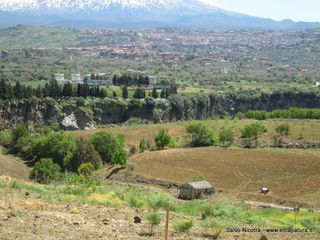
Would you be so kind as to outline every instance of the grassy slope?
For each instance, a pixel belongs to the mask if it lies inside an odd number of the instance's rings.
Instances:
[[[169,134],[176,137],[186,135],[185,126],[192,122],[190,121],[186,122],[180,122],[160,124],[144,125],[140,125],[127,127],[109,128],[102,128],[92,131],[79,131],[71,132],[74,136],[91,137],[95,133],[99,131],[108,131],[117,134],[122,134],[126,136],[127,144],[138,146],[140,139],[144,138],[151,139],[163,128],[169,130]],[[297,142],[301,136],[305,141],[320,141],[320,126],[319,121],[315,120],[269,120],[260,122],[268,128],[268,132],[260,136],[262,140],[272,141],[272,138],[275,133],[275,129],[279,124],[288,123],[291,129],[289,134],[286,138]],[[246,125],[257,121],[254,120],[237,120],[220,119],[216,120],[206,120],[201,122],[212,128],[215,133],[217,133],[223,128],[231,129],[234,131],[236,138],[240,139],[241,131]]]
[[[22,161],[18,159],[11,156],[1,154],[3,153],[3,149],[1,147],[0,149],[0,176],[3,175],[4,175],[20,179],[28,179],[29,174],[29,170]]]

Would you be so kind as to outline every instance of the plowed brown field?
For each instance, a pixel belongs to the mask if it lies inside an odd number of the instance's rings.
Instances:
[[[189,181],[196,176],[202,176],[207,180],[215,187],[223,192],[236,193],[258,193],[261,187],[266,187],[270,188],[272,196],[293,199],[303,199],[304,196],[309,196],[309,201],[318,205],[320,202],[319,194],[320,190],[320,153],[316,151],[310,151],[296,150],[292,151],[286,150],[278,150],[274,153],[271,149],[250,150],[235,148],[226,149],[222,148],[212,148],[202,148],[180,149],[150,152],[135,155],[129,160],[136,163],[135,173],[152,178],[156,178],[179,182]]]

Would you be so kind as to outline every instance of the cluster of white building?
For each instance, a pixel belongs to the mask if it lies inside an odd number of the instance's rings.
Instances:
[[[62,73],[55,73],[54,76],[55,80],[60,83],[66,83],[68,82],[74,84],[83,84],[85,83],[91,86],[112,86],[113,84],[112,80],[98,79],[93,79],[91,78],[91,74],[87,74],[85,78],[81,79],[81,74],[77,73],[75,74],[71,74],[71,78],[69,79],[65,78],[65,75]],[[154,76],[148,76],[149,78],[149,87],[153,87],[153,86],[157,85],[157,78]],[[104,74],[99,74],[102,75],[106,75]]]
[[[69,79],[65,78],[65,75],[61,73],[55,73],[54,76],[56,81],[57,81],[60,83],[64,83],[68,82],[74,84],[83,84],[85,83],[92,86],[98,86],[102,85],[107,86],[111,86],[112,84],[112,80],[111,80],[91,79],[91,75],[89,74],[83,79],[81,79],[81,74],[77,73],[78,74],[71,74],[71,78]]]

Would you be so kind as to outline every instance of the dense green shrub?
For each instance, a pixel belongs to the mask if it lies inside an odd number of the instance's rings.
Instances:
[[[160,225],[161,221],[161,217],[159,213],[151,212],[153,213],[149,213],[146,215],[146,219],[150,225],[150,235],[153,235],[153,228],[156,226]]]
[[[20,139],[30,134],[29,131],[25,125],[19,125],[14,129],[12,131],[12,137],[14,142],[16,142]]]
[[[111,164],[114,165],[119,165],[123,166],[127,163],[128,159],[128,155],[126,151],[123,148],[120,148],[116,149],[116,150],[112,156],[111,160]]]
[[[267,128],[263,125],[258,123],[252,123],[254,124],[247,125],[241,132],[241,137],[247,140],[250,148],[251,147],[251,143],[254,139],[255,142],[255,145],[257,148],[258,144],[258,137],[263,133],[267,132]]]
[[[205,125],[201,123],[193,123],[189,125],[188,125],[186,129],[187,133],[191,135],[192,142],[192,146],[196,147],[207,146],[216,146],[218,143],[216,136],[214,135],[212,130]]]
[[[288,124],[280,124],[280,125],[276,127],[276,133],[277,133],[282,136],[287,135],[289,134],[290,128]]]
[[[280,109],[268,112],[266,111],[257,111],[259,110],[254,111],[250,111],[245,114],[246,118],[254,119],[258,120],[273,119],[285,118],[286,119],[320,119],[320,109],[298,108],[292,108],[288,109],[284,109],[284,110]]]
[[[194,224],[193,220],[176,220],[174,221],[173,222],[173,228],[176,232],[180,233],[189,231],[193,226]]]
[[[99,132],[94,135],[92,139],[92,143],[104,162],[110,163],[114,154],[118,149],[123,148],[123,145],[122,140],[107,132]]]
[[[99,154],[95,149],[91,141],[89,141],[83,138],[79,138],[81,139],[77,139],[75,152],[72,159],[71,163],[71,167],[73,171],[75,171],[79,168],[81,164],[88,162],[92,164],[95,170],[99,169],[102,165],[102,160]]]
[[[234,141],[234,133],[231,131],[233,130],[223,129],[219,132],[219,139],[220,145],[224,147],[228,147],[232,145]]]
[[[159,133],[155,138],[155,142],[158,149],[160,149],[160,150],[165,148],[165,147],[169,145],[171,138],[171,137],[168,133],[168,131],[162,129],[162,131],[161,129]]]
[[[144,205],[145,205],[145,201],[134,195],[130,195],[128,199],[128,202],[131,208],[134,208],[137,212],[142,209],[143,209]]]
[[[147,150],[148,148],[148,144],[147,140],[143,138],[143,139],[140,140],[139,147],[140,151],[143,152]]]
[[[12,131],[3,131],[5,132],[0,132],[0,145],[5,147],[9,147],[13,141],[13,136],[11,132]]]
[[[45,137],[44,138],[42,143],[40,140],[38,146],[34,151],[38,150],[41,155],[38,155],[38,159],[44,157],[48,158],[52,158],[54,163],[56,163],[64,169],[70,169],[71,167],[71,161],[73,157],[76,147],[75,139],[71,136],[68,134],[64,132],[54,132]]]
[[[82,163],[79,167],[78,169],[78,173],[87,177],[91,175],[95,170],[95,167],[91,164],[93,163],[87,162],[86,163]]]
[[[49,158],[46,158],[42,159],[36,163],[30,174],[30,178],[35,180],[40,183],[50,183],[51,181],[59,179],[59,178],[61,175],[60,170],[61,172],[61,169],[59,165],[55,163],[53,163],[53,160]]]

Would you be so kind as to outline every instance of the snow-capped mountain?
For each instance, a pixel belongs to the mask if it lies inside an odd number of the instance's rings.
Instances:
[[[107,9],[113,6],[116,6],[125,9],[160,9],[195,8],[195,10],[207,10],[207,8],[214,9],[214,7],[203,2],[199,0],[0,0],[0,10],[13,11],[20,10],[64,10],[62,11],[70,10],[74,11],[81,10],[86,10],[99,11]]]
[[[280,29],[320,27],[320,23],[298,23],[291,21],[285,21],[279,22],[268,19],[260,18],[231,12],[215,7],[204,2],[204,0],[0,0],[0,24],[14,25],[15,24],[42,24],[63,26],[79,28],[105,28],[116,27],[121,28],[164,27],[221,28],[275,28]]]

